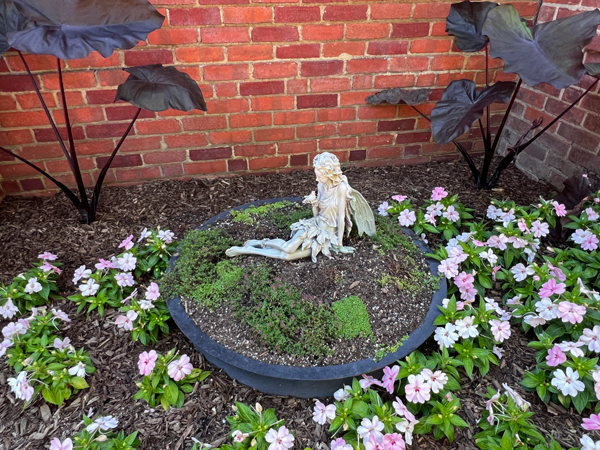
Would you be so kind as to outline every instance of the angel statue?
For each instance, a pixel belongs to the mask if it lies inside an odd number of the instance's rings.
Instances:
[[[280,239],[249,240],[242,246],[231,247],[226,252],[227,256],[233,257],[241,254],[258,255],[290,261],[310,256],[315,263],[317,255],[321,253],[331,258],[330,250],[339,253],[353,253],[355,248],[343,245],[344,232],[349,236],[352,226],[352,218],[356,224],[359,236],[365,233],[371,237],[376,233],[373,213],[363,196],[349,185],[346,176],[342,174],[338,158],[333,154],[325,152],[316,156],[313,161],[314,170],[318,184],[318,193],[313,192],[304,198],[303,203],[312,205],[313,218],[302,220],[291,225],[291,238],[287,241]]]

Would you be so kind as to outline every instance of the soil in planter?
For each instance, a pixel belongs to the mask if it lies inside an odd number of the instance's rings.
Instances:
[[[291,223],[311,215],[311,211],[299,204],[276,204],[235,213],[211,226],[209,231],[195,230],[188,235],[182,244],[180,257],[164,288],[169,295],[179,295],[187,312],[195,323],[213,339],[233,351],[266,363],[303,367],[342,364],[366,358],[380,358],[396,349],[409,334],[421,324],[428,310],[433,292],[440,280],[432,276],[424,256],[397,224],[386,218],[377,217],[378,234],[372,238],[352,234],[344,243],[357,249],[354,254],[335,255],[330,259],[320,254],[314,264],[310,258],[289,262],[259,256],[225,257],[224,250],[247,240],[261,238],[288,238]]]

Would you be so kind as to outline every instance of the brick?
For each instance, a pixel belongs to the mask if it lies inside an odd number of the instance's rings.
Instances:
[[[466,64],[465,69],[470,70],[485,70],[486,57],[483,55],[473,55],[468,58]],[[502,68],[503,64],[499,58],[491,59],[487,62],[490,69],[497,69]]]
[[[145,50],[133,51],[129,50],[124,53],[124,61],[126,66],[135,66],[151,64],[173,64],[173,53],[171,49],[156,49],[154,50]]]
[[[361,56],[365,55],[366,44],[358,42],[336,42],[334,43],[327,43],[323,44],[323,57],[338,57],[345,53],[350,55]]]
[[[300,44],[296,45],[285,46],[281,47],[277,47],[276,52],[276,57],[282,59],[292,59],[311,58],[315,58],[320,56],[320,44]]]
[[[117,154],[113,160],[110,166],[111,168],[126,167],[134,167],[144,165],[140,154]],[[103,157],[97,157],[96,160],[98,167],[103,167],[108,161],[110,157],[106,156],[107,157],[101,156]]]
[[[282,6],[273,8],[275,9],[274,19],[275,23],[302,23],[321,21],[321,12],[319,6]]]
[[[202,146],[206,146],[208,142],[206,135],[203,133],[196,133],[182,134],[180,133],[175,135],[168,135],[164,136],[164,141],[168,148],[186,148]],[[225,129],[225,126],[221,127]]]
[[[375,20],[384,19],[406,19],[410,17],[411,10],[412,8],[412,4],[408,3],[399,4],[395,3],[381,3],[377,4],[371,4],[371,18]]]
[[[85,142],[79,142],[77,145],[77,151],[78,155],[89,155],[110,154],[114,150],[115,144],[113,139],[96,139],[96,140]]]
[[[250,35],[247,27],[218,27],[220,28],[205,27],[200,30],[201,38],[202,43],[224,43],[228,44],[233,43],[239,43],[250,42]]]
[[[374,122],[356,122],[354,123],[343,123],[339,124],[338,129],[338,135],[353,135],[370,134],[375,132],[376,126]]]
[[[358,119],[371,119],[392,118],[396,117],[397,109],[396,105],[381,105],[375,106],[370,105],[366,106],[362,106],[358,108]]]
[[[333,60],[329,61],[321,61],[301,62],[301,70],[300,72],[302,76],[307,77],[323,76],[332,75],[338,75],[342,73],[343,67],[343,61]]]
[[[174,26],[187,26],[210,25],[219,25],[221,22],[220,12],[218,8],[189,8],[176,9],[169,9],[170,23]]]
[[[304,140],[288,143],[282,143],[278,145],[278,153],[281,154],[306,153],[313,152],[317,151],[318,146],[318,142],[315,140]]]
[[[474,72],[454,72],[452,73],[440,73],[437,78],[437,86],[441,87],[446,86],[453,81],[462,79],[466,79],[474,82]]]
[[[569,156],[569,160],[583,167],[585,167],[598,172],[600,171],[600,157],[577,147],[571,149]]]
[[[392,27],[391,37],[400,38],[405,38],[424,37],[429,35],[430,23],[394,23]]]
[[[255,97],[251,99],[251,105],[253,111],[266,111],[285,110],[289,110],[294,108],[294,97],[290,96],[276,96],[274,97]]]
[[[56,158],[64,158],[64,154],[61,147],[58,143],[53,143],[51,144],[42,144],[23,146],[18,153],[21,157],[31,161],[36,160],[46,160]],[[77,155],[80,155],[79,151]]]
[[[145,164],[161,164],[177,162],[184,162],[187,158],[187,152],[184,150],[171,150],[167,151],[148,152],[143,154],[143,160]]]
[[[62,75],[65,88],[66,89],[87,88],[96,86],[96,81],[93,72],[63,72]],[[51,90],[59,90],[58,74],[45,74],[40,77],[45,88]]]
[[[412,41],[410,49],[411,53],[445,53],[449,52],[451,45],[451,41],[447,39],[418,39],[413,41]]]
[[[299,95],[297,98],[297,108],[300,109],[325,108],[338,106],[338,96],[335,94],[320,94],[318,95]]]
[[[380,147],[372,148],[367,150],[367,155],[369,159],[397,158],[401,157],[403,153],[403,148],[399,146],[395,146],[393,147]]]
[[[334,150],[356,148],[357,137],[351,137],[349,138],[343,138],[321,139],[319,142],[319,146],[320,150]]]
[[[363,105],[367,96],[373,93],[371,92],[350,92],[346,93],[340,93],[340,105]]]
[[[339,40],[343,38],[344,30],[344,25],[302,25],[302,34],[303,40],[308,41],[320,41],[318,42],[326,41]]]
[[[308,155],[304,154],[300,154],[302,155],[290,155],[289,158],[289,162],[290,166],[307,166],[308,164],[309,158],[308,160]]]
[[[373,87],[373,76],[369,75],[361,75],[359,76],[354,76],[352,79],[352,88],[355,90],[369,89]]]
[[[538,8],[538,2],[518,2],[513,5],[517,10],[522,17],[532,17],[536,12]],[[561,0],[560,4],[568,4],[568,0]],[[565,10],[561,8],[559,11],[559,19],[560,17],[560,12]],[[597,4],[594,6],[597,7]],[[578,4],[579,2],[575,3]]]
[[[411,133],[402,133],[397,135],[396,140],[396,144],[416,143],[420,143],[429,142],[431,138],[431,132],[415,132]]]
[[[262,95],[266,95],[283,94],[285,90],[285,85],[284,81],[264,81],[260,82],[256,82],[240,83],[240,96]]]
[[[211,80],[217,81],[234,80],[245,80],[249,78],[249,66],[246,64],[237,64],[233,65],[208,65],[203,67],[204,80],[208,81]]]
[[[124,142],[121,148],[121,152],[138,152],[146,150],[157,150],[162,149],[162,136],[147,136],[141,137],[129,136]]]
[[[356,120],[356,112],[354,108],[336,108],[332,109],[321,109],[317,111],[317,122],[335,122],[352,120]]]
[[[200,47],[194,46],[196,47],[183,47],[175,49],[175,55],[178,62],[210,62],[225,61],[225,56],[222,48],[204,46]]]
[[[286,81],[287,93],[290,94],[300,94],[308,92],[308,80],[304,79],[295,79]]]
[[[302,124],[311,123],[315,122],[315,111],[302,110],[304,111],[294,111],[278,113],[274,113],[274,125],[285,125]]]
[[[127,105],[125,106],[121,106],[109,107],[105,108],[106,116],[108,120],[113,120],[117,121],[122,120],[132,120],[136,113],[138,108],[132,105]],[[142,109],[137,119],[150,118],[155,118],[157,113],[143,109]]]
[[[311,92],[315,93],[318,92],[333,92],[346,91],[350,89],[351,84],[351,80],[345,77],[343,78],[316,78],[311,80]]]
[[[390,25],[388,24],[372,23],[374,24],[364,23],[358,24],[348,24],[346,31],[346,39],[372,39],[385,38],[390,35]]]
[[[106,104],[113,103],[115,99],[116,95],[116,89],[112,89],[108,90],[88,90],[86,93],[87,100],[89,104]]]
[[[270,45],[243,45],[239,46],[229,46],[227,56],[229,61],[256,61],[273,59],[273,47]]]
[[[27,144],[33,142],[33,138],[32,134],[30,130],[0,130],[0,146],[9,146]]]
[[[234,97],[238,95],[237,84],[235,83],[221,83],[214,86],[216,90],[216,95],[218,98],[229,97]]]
[[[325,21],[339,21],[346,22],[356,20],[363,20],[367,19],[367,15],[368,5],[327,5],[324,10],[323,19]]]
[[[567,123],[562,122],[558,129],[557,134],[574,143],[588,150],[597,151],[598,141],[598,137],[591,133],[587,131],[580,128],[577,128]]]
[[[23,127],[40,125],[44,125],[48,124],[48,120],[44,111],[25,111],[23,112],[0,113],[0,125],[7,128],[16,127]]]
[[[37,71],[48,71],[50,70],[55,71],[57,68],[57,61],[56,57],[48,55],[43,55],[25,54],[24,56],[28,67],[32,72]],[[23,72],[27,70],[19,55],[14,55],[12,56],[5,56],[6,61],[13,72]],[[61,68],[64,69],[65,65],[64,61],[61,61]]]
[[[382,89],[398,87],[412,87],[415,83],[415,79],[414,75],[382,75],[375,77],[374,87],[377,89]]]
[[[86,107],[82,108],[69,108],[69,119],[71,123],[86,123],[97,122],[105,120],[103,112],[101,108],[93,107]],[[62,110],[55,110],[53,113],[55,124],[64,124],[64,114]]]
[[[276,144],[262,144],[258,145],[244,145],[238,146],[237,144],[234,148],[234,153],[236,157],[245,156],[251,156],[249,157],[268,155],[274,155],[277,150]]]
[[[69,67],[73,69],[96,67],[119,67],[120,69],[121,64],[120,55],[116,52],[111,55],[107,58],[105,58],[99,53],[94,51],[90,53],[87,57],[78,59],[70,60],[68,62]]]
[[[218,145],[221,144],[225,144],[244,143],[252,141],[252,136],[251,131],[245,130],[239,130],[236,131],[209,132],[208,138],[210,143]]]
[[[462,69],[464,64],[464,56],[438,56],[433,58],[431,64],[431,70],[443,70]]]
[[[597,115],[588,114],[588,115],[584,123],[584,127],[589,130],[597,134],[600,134],[600,117],[596,116]]]
[[[272,141],[276,141],[293,140],[295,136],[295,128],[269,128],[267,129],[260,129],[254,130],[254,140],[257,142]]]
[[[428,57],[418,56],[406,56],[404,57],[400,57],[392,58],[390,64],[390,70],[394,72],[417,72],[421,71],[428,70],[429,66],[430,59]]]
[[[152,134],[157,135],[155,134],[177,133],[181,131],[181,125],[179,121],[174,119],[166,119],[162,120],[159,120],[136,122],[135,126],[139,134],[145,135]]]
[[[248,0],[197,0],[198,4],[201,5],[219,5],[240,4],[247,4],[251,2]],[[177,2],[179,1],[177,0],[171,0]]]
[[[421,4],[416,4],[412,15],[413,19],[426,18],[446,18],[450,10],[450,3],[425,3]]]
[[[21,191],[21,189],[17,181],[1,181],[0,186],[5,193],[8,194],[17,193]]]
[[[43,181],[39,178],[34,178],[32,179],[20,180],[20,183],[24,191],[30,191],[41,190],[45,189]]]
[[[7,178],[15,178],[27,176],[34,176],[39,175],[39,172],[27,165],[20,162],[15,164],[8,164],[0,165],[0,176]],[[40,162],[36,165],[41,167]]]
[[[366,136],[359,137],[358,142],[358,147],[362,147],[383,146],[392,144],[395,136],[390,134],[388,135]]]
[[[259,79],[266,78],[270,79],[275,78],[285,78],[297,76],[298,72],[298,66],[296,63],[288,62],[274,62],[272,63],[257,63],[253,64],[253,74],[254,78]]]
[[[190,150],[189,153],[190,160],[194,161],[213,160],[229,158],[232,156],[232,147],[217,147],[215,148],[207,148]]]
[[[315,125],[297,127],[297,135],[299,139],[310,137],[314,137],[331,136],[336,134],[336,129],[335,125],[331,124],[319,124]]]
[[[388,60],[386,59],[378,59],[370,58],[368,59],[354,59],[347,62],[346,69],[347,73],[368,73],[383,72],[387,72]]]
[[[184,168],[185,174],[190,175],[212,173],[217,173],[226,172],[227,168],[226,161],[222,160],[218,161],[201,162],[189,163],[184,163]]]
[[[91,139],[97,138],[116,137],[120,138],[126,130],[129,124],[126,123],[105,123],[107,124],[90,125],[86,125],[85,129],[87,137]],[[136,131],[132,129],[130,132],[130,135]]]
[[[124,82],[127,78],[129,74],[120,69],[118,70],[98,70],[97,73],[99,81],[99,86],[106,86],[115,87],[119,85]]]
[[[276,168],[285,167],[288,162],[288,156],[275,156],[277,157],[263,158],[255,158],[248,161],[250,170],[255,170],[272,168]]]
[[[299,41],[299,33],[297,27],[280,26],[278,27],[254,27],[251,33],[253,42],[284,42]]]
[[[243,24],[266,23],[271,22],[272,18],[272,12],[270,7],[259,7],[255,6],[249,7],[242,7],[238,6],[236,7],[226,7],[222,8],[223,16],[223,24]]]
[[[439,22],[434,22],[431,28],[430,36],[449,36],[446,32],[446,21],[441,21]]]
[[[406,54],[408,51],[408,42],[386,41],[381,41],[379,42],[369,42],[367,53],[370,55],[391,55]]]
[[[405,131],[414,130],[416,122],[416,119],[402,119],[404,120],[384,121],[379,121],[377,130],[378,132],[401,131]]]
[[[238,159],[234,160],[228,160],[227,163],[227,167],[229,172],[243,171],[248,170],[248,165],[246,160],[244,159]]]
[[[15,96],[19,104],[23,110],[38,109],[42,108],[42,105],[37,94],[32,93],[30,94],[16,94]],[[15,101],[9,97],[0,102],[0,110],[4,111],[15,110],[17,105]],[[42,93],[42,97],[47,107],[52,108],[57,106],[53,95],[49,93]],[[69,105],[68,100],[67,103]]]
[[[211,100],[207,102],[207,107],[211,114],[233,113],[240,112],[245,112],[249,110],[249,105],[247,99],[228,99],[226,100]]]
[[[12,92],[29,91],[33,89],[33,85],[30,79],[27,75],[2,75],[0,78],[0,92]]]
[[[176,45],[197,43],[199,36],[197,29],[187,28],[162,28],[155,31],[148,35],[148,42],[152,45]]]
[[[229,115],[229,124],[231,128],[245,128],[254,127],[271,126],[272,124],[271,114],[265,113],[260,113],[256,114],[249,114]]]
[[[122,182],[137,182],[137,180],[150,179],[154,179],[161,176],[160,175],[161,172],[159,167],[143,167],[145,168],[133,169],[125,169],[115,170],[117,181]]]

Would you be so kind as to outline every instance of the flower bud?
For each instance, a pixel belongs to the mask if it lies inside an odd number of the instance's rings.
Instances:
[[[256,403],[255,408],[258,413],[261,413],[263,409],[261,405],[258,403]]]
[[[102,434],[98,436],[95,440],[99,442],[105,442],[107,440],[107,436],[103,434]]]

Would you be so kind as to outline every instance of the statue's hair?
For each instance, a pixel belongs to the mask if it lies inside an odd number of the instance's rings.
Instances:
[[[315,156],[313,160],[313,167],[320,170],[322,173],[332,181],[333,185],[338,185],[342,180],[342,173],[339,160],[334,154],[328,152],[324,152]]]

